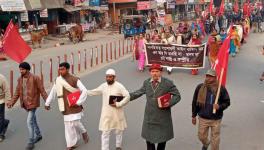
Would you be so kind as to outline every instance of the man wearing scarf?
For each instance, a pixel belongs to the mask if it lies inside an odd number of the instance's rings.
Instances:
[[[215,70],[208,70],[206,74],[206,78],[204,83],[198,85],[196,89],[193,97],[192,108],[192,121],[193,125],[196,125],[196,116],[198,115],[199,122],[198,131],[198,136],[203,145],[202,150],[207,150],[209,145],[211,144],[211,150],[219,150],[220,138],[220,131],[221,123],[223,115],[223,111],[227,108],[228,108],[230,104],[230,100],[229,95],[225,87],[222,86],[220,90],[220,95],[218,100],[218,104],[215,104],[215,100],[218,87],[218,83]],[[210,128],[211,130],[211,138],[209,141],[208,137],[208,133]],[[213,109],[216,109],[216,113],[213,113]]]
[[[56,80],[46,101],[45,106],[46,110],[50,110],[50,104],[54,99],[58,99],[58,106],[64,117],[65,135],[67,150],[72,150],[76,148],[77,147],[77,143],[81,136],[82,136],[83,139],[85,143],[88,143],[89,138],[86,130],[83,125],[81,121],[81,119],[83,115],[83,109],[82,105],[85,101],[87,97],[87,90],[80,80],[80,79],[74,76],[69,73],[70,66],[68,62],[64,62],[59,65],[59,69],[60,75]],[[78,89],[81,93],[81,94],[75,105],[71,106],[69,104],[67,96],[72,93],[74,93],[78,91]]]

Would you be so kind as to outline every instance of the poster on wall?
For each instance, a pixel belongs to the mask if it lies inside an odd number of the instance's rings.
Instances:
[[[89,6],[100,6],[100,0],[90,0],[89,2]]]
[[[24,22],[29,21],[28,14],[28,13],[29,12],[25,11],[20,13],[21,21]]]
[[[48,10],[46,9],[42,10],[40,12],[40,17],[43,18],[47,18],[48,16]]]

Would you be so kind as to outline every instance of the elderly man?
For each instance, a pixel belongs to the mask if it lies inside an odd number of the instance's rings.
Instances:
[[[44,88],[44,86],[41,80],[38,76],[31,74],[30,71],[31,68],[28,62],[22,62],[19,66],[21,77],[19,77],[18,82],[15,93],[11,100],[10,99],[7,103],[7,107],[11,109],[20,97],[20,99],[21,107],[25,109],[28,112],[27,123],[28,128],[29,132],[29,142],[26,148],[26,150],[31,150],[34,148],[34,144],[38,142],[42,139],[42,137],[37,121],[36,113],[37,109],[40,105],[40,95],[42,96],[45,101],[47,97],[47,94]]]
[[[109,150],[109,144],[110,134],[114,129],[116,136],[116,150],[122,150],[122,137],[124,129],[127,128],[127,125],[123,108],[123,106],[129,102],[130,97],[128,92],[122,84],[116,81],[115,82],[116,75],[115,71],[112,69],[108,69],[106,72],[106,82],[102,84],[98,87],[97,88],[92,90],[88,90],[88,95],[93,96],[98,95],[102,95],[103,99],[101,115],[99,127],[99,130],[102,131],[101,142],[102,140],[101,146],[101,150]],[[111,102],[111,97],[116,97],[116,101],[115,99],[112,104]]]
[[[149,70],[151,77],[143,82],[143,86],[138,90],[132,93],[130,93],[131,101],[136,99],[140,97],[144,94],[146,94],[146,105],[143,124],[142,133],[142,137],[146,140],[147,146],[147,150],[156,150],[155,143],[158,143],[157,150],[165,150],[166,142],[174,137],[172,120],[171,113],[171,107],[178,103],[181,98],[180,94],[173,82],[168,79],[161,76],[162,68],[159,64],[152,64]],[[170,97],[169,100],[161,106],[157,100],[169,94]]]
[[[5,119],[5,103],[8,99],[9,101],[11,97],[10,94],[10,92],[7,80],[1,73],[0,76],[0,142],[2,142],[5,138],[5,133],[8,127],[9,121],[10,120]]]
[[[87,97],[87,90],[80,80],[80,79],[74,76],[69,73],[70,65],[69,63],[65,62],[64,62],[59,65],[59,71],[60,75],[56,80],[46,101],[45,106],[46,110],[50,110],[50,104],[54,99],[58,99],[58,103],[59,109],[63,115],[64,119],[65,133],[65,137],[67,146],[67,150],[72,150],[76,148],[80,136],[82,136],[85,143],[88,143],[88,134],[81,121],[81,117],[83,116],[83,109],[82,105],[85,101]],[[72,105],[70,104],[68,95],[73,93],[77,99],[78,99],[75,104],[73,101]],[[80,92],[80,95],[74,93],[79,92]]]
[[[218,84],[219,84],[216,77],[216,71],[209,69],[206,74],[206,78],[204,83],[198,85],[196,89],[193,97],[192,108],[192,121],[193,125],[196,125],[196,117],[198,114],[199,118],[198,136],[203,145],[202,150],[207,150],[210,143],[211,145],[211,150],[219,150],[220,136],[220,132],[221,122],[223,115],[223,111],[230,106],[230,99],[227,91],[225,87],[222,86],[220,90],[220,94],[217,105],[216,103],[215,105],[215,101],[218,88]],[[208,134],[210,128],[211,130],[211,140],[208,139]],[[213,109],[215,109],[217,113],[213,113]]]

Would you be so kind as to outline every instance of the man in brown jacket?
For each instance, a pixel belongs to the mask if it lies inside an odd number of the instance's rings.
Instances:
[[[28,113],[27,124],[29,132],[29,142],[26,148],[26,150],[31,150],[34,148],[34,144],[41,140],[42,136],[39,128],[38,125],[36,117],[36,111],[37,109],[40,105],[40,95],[42,96],[45,101],[47,98],[47,94],[45,90],[42,82],[39,77],[32,74],[30,72],[31,67],[30,66],[27,62],[22,62],[19,66],[21,77],[19,77],[18,82],[15,93],[11,100],[7,102],[7,107],[11,109],[20,97],[20,101],[21,107],[25,109]]]

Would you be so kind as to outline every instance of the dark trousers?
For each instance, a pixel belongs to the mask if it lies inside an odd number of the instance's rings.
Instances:
[[[156,150],[155,144],[150,142],[146,141],[147,145],[147,150]],[[158,143],[157,150],[165,150],[166,144],[166,142],[161,142],[163,143]]]
[[[5,119],[5,104],[0,104],[0,136],[3,136],[5,134],[7,126],[8,126],[9,120]]]

